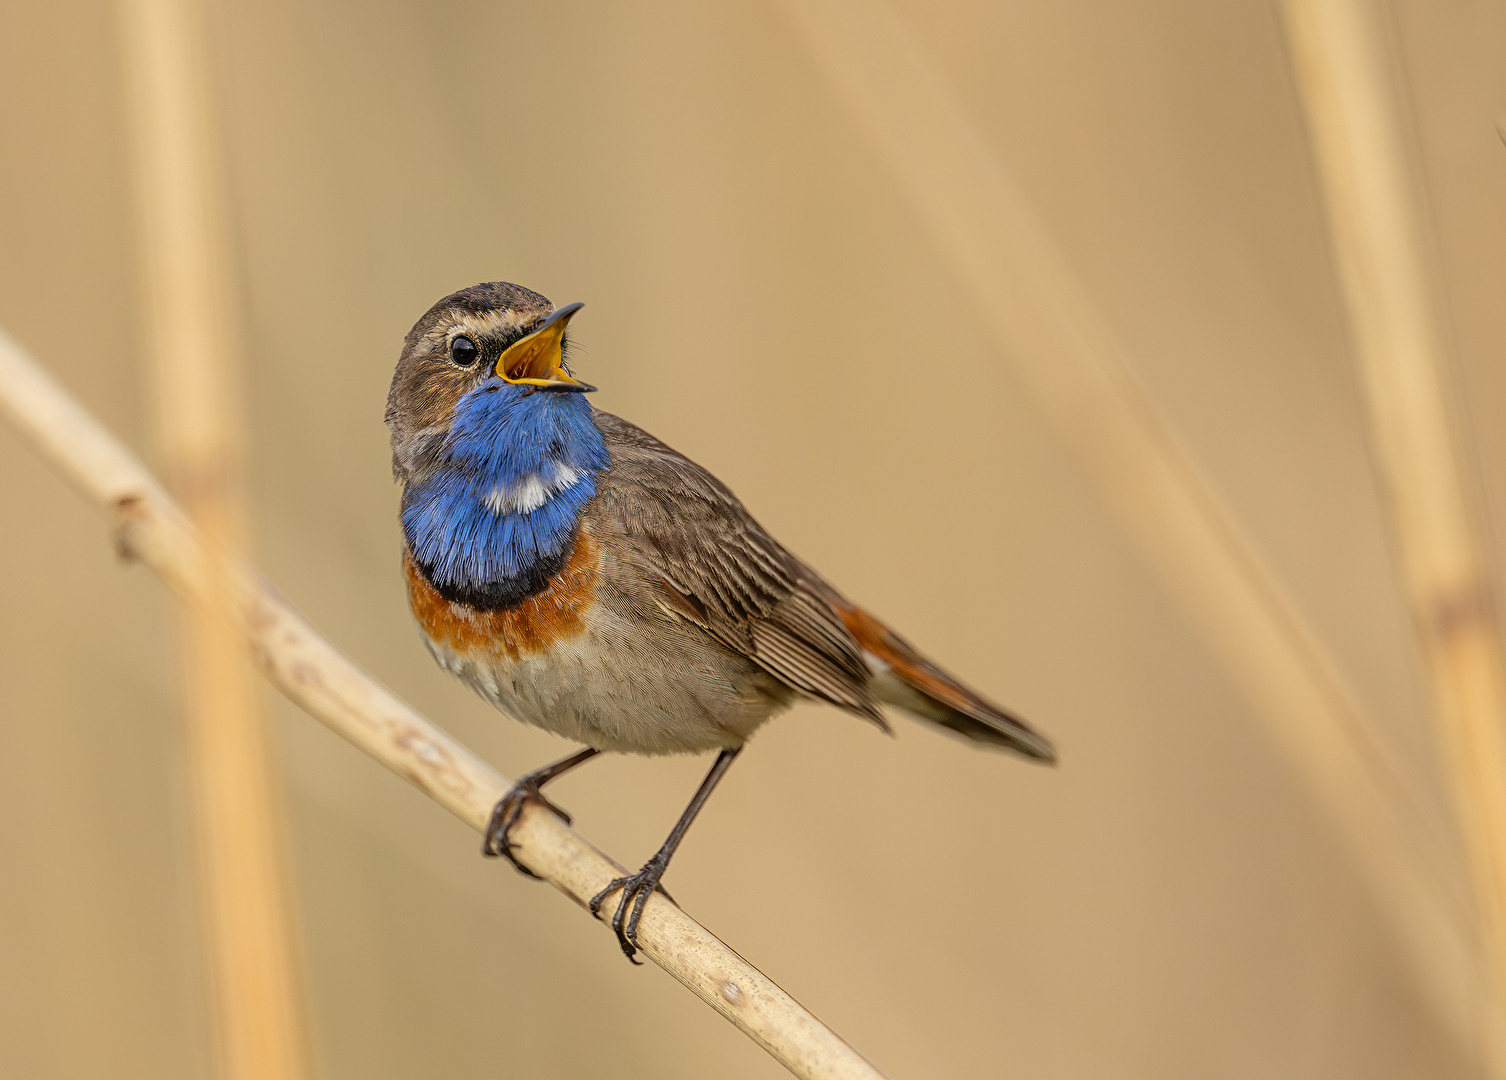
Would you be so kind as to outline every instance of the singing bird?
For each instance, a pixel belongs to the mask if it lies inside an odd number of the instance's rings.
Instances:
[[[436,302],[408,332],[385,410],[401,501],[406,586],[413,615],[435,659],[504,713],[584,745],[577,753],[522,777],[494,809],[482,850],[517,862],[508,833],[530,800],[569,821],[540,791],[546,783],[605,750],[651,755],[717,752],[715,763],[662,847],[638,872],[613,881],[589,902],[595,916],[612,893],[621,891],[611,922],[622,950],[632,960],[641,912],[696,814],[756,728],[800,699],[827,702],[889,730],[879,706],[889,704],[959,735],[1046,763],[1055,760],[1051,744],[1026,724],[961,684],[780,545],[712,474],[629,422],[592,407],[584,394],[594,389],[570,373],[566,327],[583,305],[556,307],[544,296],[514,284],[494,281],[463,289]]]

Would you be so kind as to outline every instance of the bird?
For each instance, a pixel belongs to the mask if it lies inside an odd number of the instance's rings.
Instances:
[[[965,739],[1047,764],[1057,759],[1050,740],[953,677],[778,543],[714,475],[627,420],[593,407],[586,396],[595,389],[571,373],[568,326],[583,304],[560,305],[523,286],[497,281],[462,288],[433,304],[406,336],[385,407],[404,539],[403,572],[411,612],[434,659],[503,713],[582,745],[579,752],[522,776],[496,805],[484,834],[483,854],[505,857],[529,877],[509,835],[527,804],[538,804],[568,823],[571,817],[542,794],[544,785],[605,751],[648,755],[716,753],[713,765],[661,848],[636,872],[611,881],[588,904],[597,919],[613,893],[619,894],[610,923],[623,954],[634,964],[640,918],[677,848],[697,814],[756,729],[800,700],[825,702],[890,732],[881,706],[891,706]]]

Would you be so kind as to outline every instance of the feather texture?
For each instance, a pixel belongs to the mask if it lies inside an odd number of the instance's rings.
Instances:
[[[590,510],[604,528],[618,528],[627,542],[619,549],[648,579],[662,582],[664,606],[705,630],[727,647],[739,650],[788,686],[868,718],[888,730],[877,703],[900,707],[918,718],[975,741],[1004,747],[1036,760],[1055,761],[1051,743],[1013,715],[991,703],[931,662],[878,620],[853,604],[772,538],[720,481],[652,436],[617,416],[596,412],[613,463]]]
[[[459,398],[452,423],[436,455],[444,464],[405,486],[402,521],[412,558],[441,595],[483,609],[511,606],[540,590],[566,564],[576,535],[581,510],[595,493],[595,475],[609,463],[602,436],[592,422],[590,406],[579,394],[542,394],[489,377]]]
[[[1035,760],[1054,763],[1057,755],[1051,743],[1021,720],[983,698],[937,666],[872,615],[836,596],[832,597],[850,631],[862,647],[875,673],[873,688],[880,699],[967,739],[998,745]]]
[[[1055,753],[1044,737],[951,677],[877,620],[848,601],[771,537],[722,482],[628,421],[594,410],[580,393],[539,393],[497,377],[494,365],[509,345],[540,326],[555,309],[545,296],[498,281],[461,290],[435,304],[408,334],[388,398],[394,473],[402,482],[410,600],[436,659],[500,708],[525,721],[602,749],[658,754],[735,748],[800,695],[826,701],[886,727],[881,701],[956,733],[1049,762]],[[452,353],[461,335],[475,346],[464,359]]]
[[[837,612],[809,578],[809,572],[759,525],[730,490],[708,472],[627,421],[599,411],[594,414],[611,456],[611,469],[601,480],[591,512],[604,529],[619,529],[626,542],[617,553],[648,580],[657,580],[678,596],[665,598],[666,605],[791,687],[868,718],[888,730],[870,686],[871,675],[859,647]]]

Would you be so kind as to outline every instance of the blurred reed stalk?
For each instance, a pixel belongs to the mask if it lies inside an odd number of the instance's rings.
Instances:
[[[139,462],[19,346],[0,329],[0,413],[74,488],[114,518],[118,550],[152,568],[181,598],[193,604],[224,603],[224,615],[264,676],[294,703],[477,830],[485,830],[493,806],[508,790],[511,782],[395,696],[326,641],[274,594],[248,566],[209,545]],[[766,976],[657,892],[645,906],[638,936],[639,950],[803,1080],[882,1080],[882,1073]],[[522,862],[585,910],[590,899],[625,870],[551,814],[531,804],[511,834]],[[918,927],[911,936],[924,948],[926,928]]]
[[[1412,167],[1406,130],[1404,89],[1391,51],[1385,12],[1375,0],[1283,0],[1285,23],[1331,229],[1332,247],[1368,410],[1374,451],[1390,497],[1388,506],[1405,587],[1431,679],[1436,714],[1482,924],[1495,1075],[1506,1076],[1501,1013],[1506,1007],[1506,671],[1490,576],[1478,534],[1479,513],[1465,455],[1456,438],[1458,411],[1449,388],[1451,350],[1421,178]]]
[[[1023,388],[1204,640],[1329,819],[1384,910],[1436,1016],[1461,1041],[1474,1041],[1468,920],[1453,885],[1445,839],[1433,836],[1406,774],[1380,740],[1331,660],[1143,392],[1066,259],[1008,170],[920,49],[904,20],[883,0],[780,0],[783,10],[849,113],[908,197]]]
[[[308,1075],[306,1042],[287,891],[287,862],[267,727],[254,677],[239,648],[238,633],[226,616],[230,603],[228,552],[243,547],[247,526],[243,479],[243,400],[221,178],[216,166],[203,15],[194,0],[120,0],[142,226],[150,351],[154,364],[157,424],[168,475],[210,553],[201,601],[182,608],[179,630],[184,700],[196,811],[197,860],[220,1072],[227,1080],[300,1080]]]

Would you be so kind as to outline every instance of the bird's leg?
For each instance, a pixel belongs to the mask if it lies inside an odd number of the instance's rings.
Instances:
[[[594,916],[600,918],[600,909],[605,898],[618,889],[623,891],[611,923],[623,952],[632,963],[642,963],[634,958],[638,924],[649,895],[657,888],[662,892],[659,882],[669,862],[691,824],[711,793],[742,748],[723,749],[669,836],[657,853],[635,874],[615,879],[590,900],[589,909]]]
[[[504,856],[511,862],[517,870],[527,876],[537,878],[536,874],[521,864],[513,854],[508,834],[518,820],[525,805],[530,800],[540,803],[568,825],[571,821],[570,815],[549,801],[540,791],[543,785],[581,764],[599,753],[599,749],[588,747],[574,755],[529,773],[518,779],[507,793],[495,806],[484,834],[482,854],[489,857]]]

